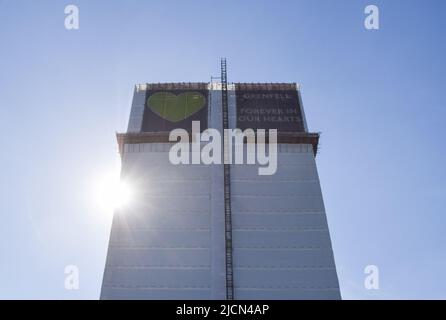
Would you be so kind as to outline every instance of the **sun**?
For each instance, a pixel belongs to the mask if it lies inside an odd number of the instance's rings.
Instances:
[[[133,193],[129,182],[119,177],[119,173],[112,173],[105,175],[97,180],[93,192],[93,200],[96,207],[106,214],[112,214],[125,207],[131,202]]]

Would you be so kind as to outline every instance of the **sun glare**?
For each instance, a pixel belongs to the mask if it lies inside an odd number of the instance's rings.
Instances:
[[[107,214],[112,214],[116,209],[121,209],[125,206],[131,201],[132,193],[129,183],[120,179],[118,174],[111,174],[105,176],[97,181],[94,193],[94,201],[97,207],[102,211]]]

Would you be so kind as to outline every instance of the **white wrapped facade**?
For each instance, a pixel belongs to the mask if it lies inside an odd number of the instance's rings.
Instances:
[[[133,202],[115,213],[112,228],[100,299],[226,299],[226,263],[224,201],[223,190],[224,178],[222,165],[190,164],[173,165],[169,161],[169,151],[173,143],[141,134],[147,98],[147,85],[138,85],[135,91],[127,135],[119,142],[122,161],[122,177],[132,183],[135,190]],[[315,160],[315,145],[307,139],[279,140],[277,173],[269,176],[258,176],[258,165],[231,165],[230,173],[232,229],[232,256],[233,290],[235,299],[340,299],[340,292],[320,185]],[[208,86],[207,101],[207,124],[208,128],[222,129],[221,90],[214,84]],[[229,86],[229,122],[231,129],[237,126],[237,103],[235,86]],[[307,132],[304,116],[302,111],[303,126]]]

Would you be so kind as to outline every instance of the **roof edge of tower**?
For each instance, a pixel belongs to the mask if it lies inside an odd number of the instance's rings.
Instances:
[[[152,90],[171,90],[192,89],[196,89],[196,90],[209,88],[210,82],[167,82],[163,83],[143,83],[134,85],[137,92],[141,91]],[[230,84],[235,88],[232,89],[251,90],[266,90],[264,91],[273,90],[300,90],[301,86],[300,84],[293,82],[273,82],[269,83],[265,82],[264,83],[258,82],[259,83],[251,82],[235,82]],[[219,84],[217,82],[212,84]]]
[[[173,90],[192,89],[194,90],[207,89],[209,83],[207,82],[168,82],[164,83],[152,83],[136,84],[135,87],[137,91],[152,90]]]
[[[276,83],[240,83],[238,82],[233,84],[235,84],[235,89],[246,90],[260,90],[264,91],[275,90],[298,90],[300,86],[296,83],[295,82],[283,83],[278,82]]]

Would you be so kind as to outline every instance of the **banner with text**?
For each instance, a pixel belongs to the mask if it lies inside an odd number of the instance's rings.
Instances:
[[[280,132],[305,132],[299,97],[295,84],[236,84],[236,103],[237,109],[236,113],[237,117],[237,128],[244,130],[248,128],[257,129],[276,129]]]

